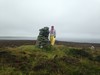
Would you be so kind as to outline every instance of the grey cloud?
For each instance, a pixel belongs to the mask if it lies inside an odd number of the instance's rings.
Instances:
[[[54,25],[56,29],[57,33],[57,37],[65,37],[82,38],[100,38],[100,4],[100,0],[0,0],[0,36],[14,36],[12,35],[20,36],[24,36],[35,37],[37,36],[39,31],[38,30],[43,27],[46,26],[51,27],[49,26]],[[81,36],[78,36],[79,35]]]

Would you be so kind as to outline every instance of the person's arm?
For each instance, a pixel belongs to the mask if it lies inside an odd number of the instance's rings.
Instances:
[[[54,32],[54,38],[56,38],[56,29]]]

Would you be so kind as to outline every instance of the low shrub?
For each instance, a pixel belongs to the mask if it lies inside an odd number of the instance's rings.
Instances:
[[[82,49],[78,49],[72,48],[68,50],[67,53],[67,54],[77,57],[85,57],[92,58],[91,54],[90,54],[84,50]]]
[[[100,62],[100,55],[99,55],[95,57],[94,56],[94,60],[98,62]]]

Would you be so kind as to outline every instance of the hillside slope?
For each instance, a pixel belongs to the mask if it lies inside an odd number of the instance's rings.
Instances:
[[[100,75],[100,51],[98,50],[95,51],[88,48],[88,49],[77,48],[73,48],[62,45],[57,45],[53,47],[46,49],[40,49],[32,45],[21,45],[23,46],[15,47],[11,48],[11,47],[4,48],[0,48],[0,75]]]

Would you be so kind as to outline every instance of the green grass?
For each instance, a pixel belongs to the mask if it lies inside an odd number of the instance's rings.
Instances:
[[[46,49],[40,49],[38,48],[34,45],[25,45],[21,46],[13,48],[9,47],[5,48],[0,48],[0,75],[100,75],[100,51],[93,51],[90,49],[73,48],[70,48],[63,45],[56,45],[53,47]]]

